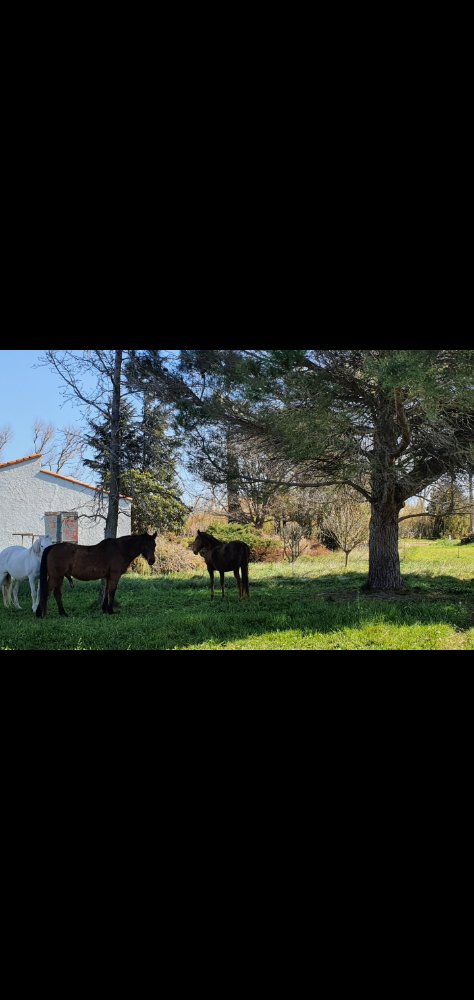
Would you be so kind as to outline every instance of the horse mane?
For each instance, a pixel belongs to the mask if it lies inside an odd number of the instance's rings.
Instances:
[[[224,544],[209,533],[202,531],[200,533],[201,538],[203,538],[206,544],[215,545]]]

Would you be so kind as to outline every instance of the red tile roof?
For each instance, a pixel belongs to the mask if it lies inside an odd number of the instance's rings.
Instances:
[[[16,464],[37,458],[41,457],[42,453],[34,453],[36,454],[29,455],[18,459],[3,463],[0,463],[0,468]]]

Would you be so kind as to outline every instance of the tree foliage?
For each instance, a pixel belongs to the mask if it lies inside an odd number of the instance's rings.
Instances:
[[[431,523],[431,534],[428,536],[434,539],[450,536],[460,538],[468,533],[470,525],[469,508],[467,499],[452,477],[442,477],[433,487],[427,507],[427,513],[434,516],[427,518]]]
[[[398,591],[402,586],[398,553],[398,518],[405,501],[425,489],[443,475],[466,470],[473,439],[473,350],[358,350],[182,351],[178,357],[158,351],[141,352],[137,363],[158,395],[174,403],[181,426],[192,434],[199,432],[205,440],[210,454],[219,467],[219,452],[213,449],[212,436],[218,428],[231,427],[234,441],[258,448],[269,462],[288,461],[292,473],[283,485],[319,489],[328,486],[348,486],[371,504],[368,588]],[[277,474],[266,481],[280,481]]]
[[[132,497],[132,532],[137,534],[156,530],[161,534],[167,531],[179,532],[189,511],[188,507],[175,497],[159,483],[153,473],[136,469],[132,469],[122,474],[122,488],[128,496]]]

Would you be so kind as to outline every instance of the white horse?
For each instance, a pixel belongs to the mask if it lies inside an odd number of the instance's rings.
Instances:
[[[40,579],[40,568],[42,555],[45,548],[54,544],[49,535],[37,538],[29,550],[22,546],[11,546],[4,549],[0,554],[0,584],[2,588],[4,607],[11,607],[12,587],[15,608],[21,610],[18,600],[18,590],[22,580],[29,578],[32,601],[32,609],[34,613],[39,603]],[[36,595],[35,586],[37,580]]]

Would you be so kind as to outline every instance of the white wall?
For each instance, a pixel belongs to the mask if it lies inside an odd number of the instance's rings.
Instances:
[[[45,512],[55,512],[78,511],[78,544],[96,544],[104,539],[105,519],[91,519],[82,515],[93,515],[99,493],[95,489],[62,480],[41,471],[41,459],[38,458],[0,468],[0,550],[10,545],[21,544],[28,548],[31,544],[31,539],[14,536],[13,532],[30,532],[40,536],[45,534]],[[130,517],[131,502],[121,498],[117,536],[132,534]],[[107,510],[107,496],[105,496],[104,515]]]

